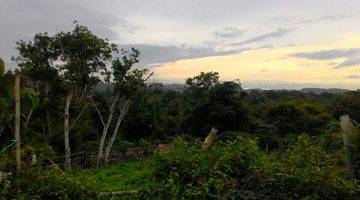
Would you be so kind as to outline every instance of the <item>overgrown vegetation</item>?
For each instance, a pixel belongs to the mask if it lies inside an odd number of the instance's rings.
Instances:
[[[360,120],[360,91],[350,91],[342,94],[324,93],[319,94],[296,91],[244,90],[239,81],[220,81],[218,72],[203,72],[187,79],[183,91],[166,90],[151,83],[151,73],[139,65],[139,51],[135,49],[125,50],[93,34],[87,27],[75,24],[74,30],[50,35],[46,33],[36,34],[32,41],[18,41],[16,48],[20,54],[13,59],[20,65],[18,70],[2,72],[5,67],[0,59],[0,198],[5,199],[205,199],[357,199],[360,194],[360,136],[358,124]],[[23,166],[20,172],[15,172],[14,145],[14,78],[16,73],[21,73],[21,116],[22,158]],[[71,152],[96,153],[95,160],[89,169],[85,169],[71,160]],[[130,147],[139,147],[144,157],[112,162],[111,149],[117,150],[125,155]],[[349,114],[353,125],[349,138],[349,146],[344,146],[344,136],[340,131],[339,116]],[[212,127],[219,129],[215,142],[207,152],[201,150],[202,143]],[[164,152],[151,153],[150,148],[162,143],[172,143],[173,147]]]
[[[345,199],[357,198],[360,189],[356,179],[347,176],[349,172],[345,166],[346,160],[345,154],[340,150],[335,153],[329,153],[317,139],[308,135],[300,135],[293,144],[288,147],[284,152],[275,152],[267,154],[260,150],[255,140],[244,137],[238,137],[230,141],[223,141],[214,145],[208,153],[203,153],[199,147],[200,143],[189,144],[183,140],[177,140],[175,144],[176,150],[170,153],[158,155],[155,160],[155,177],[164,184],[158,195],[166,199],[290,199],[314,198]]]

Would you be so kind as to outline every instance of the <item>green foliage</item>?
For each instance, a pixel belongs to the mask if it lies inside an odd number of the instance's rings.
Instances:
[[[245,93],[242,91],[241,84],[237,82],[229,81],[221,83],[218,80],[218,73],[212,72],[205,73],[203,72],[199,75],[188,79],[187,82],[188,87],[185,92],[185,112],[186,114],[184,118],[184,132],[190,134],[197,136],[204,136],[213,126],[223,131],[233,130],[242,131],[246,130],[249,124],[248,110],[243,100]]]
[[[219,83],[219,73],[217,72],[201,72],[200,74],[192,78],[190,78],[186,79],[186,83],[188,87],[192,89],[196,88],[200,88],[207,89]]]
[[[96,197],[94,190],[88,182],[73,175],[69,173],[61,174],[58,171],[48,168],[49,162],[47,158],[54,157],[55,153],[51,147],[47,145],[38,145],[34,146],[26,145],[22,147],[21,155],[22,159],[22,169],[18,175],[16,171],[14,155],[13,151],[0,155],[0,188],[0,199],[35,199],[33,200],[42,199],[66,200],[75,199],[88,199],[91,197]],[[36,165],[32,164],[32,154],[36,154],[37,160]],[[21,193],[16,193],[18,185],[21,188]],[[18,184],[16,180],[18,176]]]
[[[344,151],[340,150],[336,152],[328,153],[317,139],[308,135],[300,135],[295,144],[290,146],[286,152],[278,155],[272,155],[268,163],[263,167],[266,176],[269,177],[264,186],[266,188],[271,188],[271,193],[276,193],[277,197],[282,199],[291,198],[309,198],[316,199],[320,198],[339,199],[351,199],[355,197],[359,194],[360,190],[358,182],[354,179],[348,177],[349,171],[345,166],[346,160],[346,155]]]
[[[27,170],[33,168],[32,157],[33,154],[36,154],[37,158],[37,163],[36,163],[38,167],[44,167],[48,165],[48,160],[45,158],[51,158],[55,156],[55,153],[52,147],[42,144],[34,145],[26,144],[28,145],[23,145],[21,149],[22,165],[23,169]],[[14,146],[10,146],[13,147],[4,152],[0,156],[0,171],[8,173],[15,173],[16,165],[14,155],[14,151],[9,151],[15,149]]]
[[[300,135],[293,144],[291,144],[285,152],[274,152],[270,154],[266,154],[258,148],[256,137],[239,136],[235,139],[216,141],[207,153],[201,151],[201,140],[190,142],[178,137],[174,143],[174,150],[169,152],[156,154],[147,159],[121,162],[108,167],[84,170],[76,170],[70,174],[61,175],[54,171],[33,169],[24,173],[21,183],[22,190],[21,197],[28,199],[42,199],[46,198],[57,199],[87,199],[96,198],[96,192],[103,192],[140,190],[139,194],[119,197],[122,199],[261,199],[355,199],[360,193],[358,181],[348,176],[349,172],[346,167],[347,155],[343,149],[329,152],[324,148],[322,138],[306,135]],[[11,174],[3,174],[3,183],[6,189],[1,191],[4,197],[11,198],[14,193],[13,178]]]
[[[294,199],[310,198],[349,199],[356,197],[359,193],[359,186],[356,180],[347,177],[348,172],[344,166],[344,158],[342,152],[333,155],[327,153],[315,139],[303,134],[284,154],[277,154],[267,155],[261,152],[257,146],[256,140],[241,137],[234,141],[215,144],[207,154],[201,151],[199,141],[192,144],[180,139],[175,142],[175,151],[158,155],[154,162],[154,176],[163,186],[160,191],[154,193],[153,195],[169,199]]]
[[[249,140],[242,146],[238,145],[238,141],[225,144],[219,144],[219,146],[213,147],[208,154],[201,152],[200,147],[200,142],[195,142],[195,144],[191,144],[179,138],[175,143],[175,151],[169,153],[161,154],[157,157],[154,164],[155,168],[154,176],[160,181],[162,181],[163,186],[161,192],[162,198],[179,199],[213,199],[221,198],[228,199],[236,196],[237,177],[243,177],[246,173],[254,159],[260,156],[255,140]]]
[[[360,121],[359,90],[340,95],[307,93],[296,91],[273,91],[243,90],[239,81],[220,82],[218,72],[203,72],[187,80],[184,92],[170,91],[159,88],[147,87],[148,70],[138,67],[140,53],[137,49],[121,50],[107,40],[94,35],[87,27],[76,24],[72,31],[58,33],[52,36],[45,33],[36,34],[31,42],[19,41],[16,46],[20,56],[13,58],[21,68],[21,121],[25,131],[22,137],[22,154],[24,170],[20,182],[22,193],[16,196],[14,176],[15,160],[10,148],[0,156],[0,191],[0,198],[11,199],[89,199],[97,197],[94,192],[139,189],[144,191],[134,198],[167,199],[355,199],[359,193],[360,137],[358,125],[354,130],[349,148],[344,149],[337,119],[340,115],[347,114],[356,121]],[[192,142],[180,138],[175,141],[175,150],[167,153],[160,153],[146,160],[124,161],[108,168],[81,170],[61,175],[49,168],[50,164],[45,158],[63,154],[64,108],[64,98],[69,94],[73,95],[70,108],[70,121],[71,127],[70,142],[72,152],[95,151],[103,124],[98,118],[98,114],[107,116],[108,107],[117,95],[119,100],[114,109],[114,116],[109,128],[113,129],[123,101],[129,100],[132,104],[120,128],[123,138],[132,141],[116,140],[114,147],[124,151],[130,146],[138,144],[148,150],[150,146],[167,141],[174,136],[185,133]],[[14,72],[5,72],[0,59],[0,149],[6,148],[13,139],[14,109]],[[205,136],[212,127],[220,128],[219,137],[208,153],[202,152],[199,137]],[[103,78],[106,89],[94,91],[92,86],[96,86]],[[86,111],[74,125],[75,113],[79,113],[86,104]],[[349,176],[348,161],[353,162],[355,179]],[[38,158],[37,166],[31,165],[31,156],[35,151]],[[93,97],[97,110],[90,107],[89,96]],[[112,71],[108,71],[106,67],[110,62]]]
[[[0,151],[0,155],[6,152],[11,148],[14,146],[15,146],[16,142],[16,140],[12,140],[10,143],[1,150]]]
[[[3,75],[5,72],[5,63],[0,57],[0,76],[4,76]]]
[[[154,91],[147,89],[143,90],[139,90],[135,97],[133,99],[133,105],[130,109],[124,122],[124,138],[132,140],[138,140],[143,138],[162,139],[166,139],[170,137],[180,133],[179,114],[179,94],[163,91]]]
[[[86,86],[90,86],[94,84],[98,81],[98,78],[92,75],[102,70],[105,70],[106,66],[105,62],[111,59],[113,50],[117,51],[116,47],[108,42],[110,41],[101,38],[93,34],[87,27],[76,24],[74,30],[70,32],[60,32],[54,36],[54,46],[60,59],[64,64],[60,65],[59,68],[63,73],[64,78],[69,82],[72,87],[78,87],[82,88]]]
[[[350,145],[348,150],[349,156],[348,154],[349,158],[353,165],[354,175],[359,181],[360,179],[360,127],[359,123],[355,124],[355,125],[350,138]]]
[[[81,170],[76,170],[72,173],[79,179],[87,182],[93,186],[96,190],[98,192],[125,191],[139,189],[141,190],[146,189],[151,187],[155,187],[159,186],[155,180],[151,175],[153,169],[150,166],[148,158],[143,160],[128,160],[116,163],[109,167],[105,167],[93,169]]]
[[[265,119],[267,123],[273,125],[277,134],[283,135],[292,133],[293,134],[297,134],[306,133],[314,135],[319,135],[325,131],[330,120],[332,119],[330,114],[328,114],[321,104],[317,103],[304,103],[292,100],[283,100],[270,105],[266,108]]]
[[[58,75],[58,73],[53,63],[57,60],[58,54],[57,50],[54,47],[54,38],[46,33],[39,33],[34,36],[33,40],[28,42],[21,40],[16,43],[16,48],[19,52],[19,56],[11,58],[18,63],[21,68],[21,71],[23,75],[27,76],[28,79],[35,82],[42,81],[49,82],[54,81]]]
[[[33,108],[37,108],[40,102],[40,99],[38,93],[32,88],[22,88],[21,92],[22,94],[27,96],[31,101],[31,107]]]
[[[19,176],[19,187],[21,188],[21,192],[17,193],[16,190],[16,178],[14,174],[11,174],[11,177],[8,177],[8,182],[6,188],[0,191],[0,199],[29,199],[38,200],[47,199],[60,200],[83,199],[87,199],[96,198],[96,193],[92,192],[95,190],[91,186],[84,181],[80,181],[75,177],[73,175],[67,174],[62,175],[55,171],[49,170],[35,169],[23,171]]]
[[[112,61],[112,67],[114,78],[115,83],[119,83],[123,82],[126,77],[126,75],[133,65],[139,62],[138,58],[140,54],[139,50],[132,48],[129,52],[125,50],[122,50],[122,58],[117,58]]]
[[[350,117],[354,120],[358,122],[360,122],[360,100],[359,102],[360,96],[360,90],[356,90],[358,91],[350,91],[342,95],[338,95],[334,98],[330,109],[333,114],[336,118],[338,118],[342,115],[350,115]]]

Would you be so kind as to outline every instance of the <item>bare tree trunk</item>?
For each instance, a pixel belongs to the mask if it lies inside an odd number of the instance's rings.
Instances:
[[[69,110],[73,94],[72,92],[69,92],[68,96],[66,98],[66,103],[64,115],[64,137],[65,155],[65,169],[70,170],[71,170],[71,159],[70,157],[71,153],[69,139],[69,133],[70,129],[69,124]]]
[[[106,148],[105,153],[105,157],[104,161],[106,165],[108,164],[108,160],[110,152],[110,151],[115,140],[117,136],[119,128],[129,108],[131,103],[130,100],[126,100],[120,112],[120,114],[118,118],[117,122],[110,140]]]
[[[32,114],[34,110],[33,108],[30,108],[30,110],[28,114],[27,115],[26,120],[24,124],[25,129],[27,130],[28,129],[28,125],[29,125]]]
[[[115,105],[119,97],[119,96],[117,93],[109,109],[109,115],[107,120],[104,126],[100,140],[98,152],[97,166],[99,167],[100,166],[103,164],[103,153],[105,141],[109,127],[111,123],[113,115]]]
[[[46,118],[48,129],[48,130],[45,136],[45,141],[43,141],[47,144],[50,144],[50,139],[52,136],[52,125],[50,119],[49,111],[47,109],[46,112]]]
[[[48,128],[45,138],[45,143],[48,144],[50,143],[50,139],[52,136],[52,124],[51,122],[48,108],[46,108],[46,114],[47,130]],[[48,100],[47,95],[48,97],[49,87],[49,86],[47,82],[45,84],[45,99],[46,103]]]

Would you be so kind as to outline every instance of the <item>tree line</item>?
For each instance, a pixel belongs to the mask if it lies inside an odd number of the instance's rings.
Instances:
[[[360,91],[353,91],[343,94],[333,94],[329,93],[317,94],[294,91],[272,91],[244,90],[239,81],[220,81],[218,72],[202,72],[196,76],[186,79],[186,87],[183,93],[149,86],[152,73],[139,64],[140,51],[133,48],[125,50],[107,40],[95,35],[85,26],[75,24],[74,30],[54,34],[42,33],[36,34],[31,41],[20,40],[15,47],[19,54],[12,59],[20,66],[17,70],[5,72],[3,61],[0,62],[0,147],[5,148],[13,139],[14,103],[14,75],[21,72],[21,127],[23,139],[22,143],[32,146],[35,150],[44,144],[50,147],[59,155],[65,155],[64,164],[65,169],[71,169],[71,152],[77,152],[86,149],[98,151],[97,166],[106,165],[109,161],[109,153],[112,148],[124,146],[126,141],[137,143],[144,140],[152,142],[167,141],[178,134],[196,138],[206,136],[213,126],[220,130],[220,137],[229,137],[240,132],[256,135],[260,138],[261,147],[267,151],[283,147],[288,137],[305,133],[313,135],[320,135],[339,126],[337,122],[340,115],[348,114],[356,121],[360,121]]]

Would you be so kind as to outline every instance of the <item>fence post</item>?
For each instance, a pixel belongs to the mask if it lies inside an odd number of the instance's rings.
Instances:
[[[15,80],[15,131],[16,149],[16,167],[17,171],[20,171],[21,169],[21,164],[20,145],[20,73],[16,73]]]
[[[344,115],[340,116],[340,121],[342,136],[343,141],[344,145],[344,147],[348,150],[350,142],[350,138],[352,130],[352,124],[351,124],[349,115]],[[353,165],[351,159],[351,155],[348,155],[348,163],[347,163],[349,171],[349,174],[352,178],[353,176]]]
[[[215,127],[213,127],[203,143],[202,148],[203,151],[206,152],[210,149],[210,147],[215,139],[216,135],[218,131]]]

